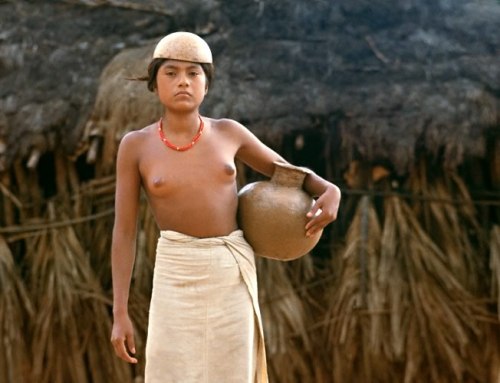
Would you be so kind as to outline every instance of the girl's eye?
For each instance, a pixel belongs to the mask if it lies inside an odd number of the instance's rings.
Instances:
[[[175,76],[175,72],[171,71],[169,71],[165,73],[166,75],[172,77],[170,76]]]

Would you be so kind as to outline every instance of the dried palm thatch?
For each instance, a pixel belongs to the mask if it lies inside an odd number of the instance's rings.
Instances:
[[[269,373],[271,381],[283,383],[308,382],[319,381],[315,379],[314,362],[315,356],[312,351],[310,338],[307,329],[313,323],[306,306],[294,288],[304,283],[305,274],[296,280],[292,281],[287,270],[289,264],[262,258],[258,258],[259,291],[264,330],[266,338],[266,347],[269,366]],[[303,268],[307,270],[312,267],[310,256],[305,256],[293,263],[303,263]]]
[[[332,382],[393,382],[398,375],[397,369],[390,366],[390,359],[387,355],[394,348],[387,335],[390,331],[387,316],[387,302],[388,298],[380,285],[378,271],[380,267],[381,229],[373,204],[368,196],[363,196],[360,201],[346,236],[346,246],[338,257],[333,259],[333,270],[339,270],[339,276],[335,284],[328,289],[327,294],[328,310],[326,314],[328,323],[326,336],[332,368]]]
[[[492,272],[492,278],[491,295],[497,298],[496,305],[497,303],[497,311],[499,319],[500,319],[500,259],[500,225],[496,225],[491,229],[490,242],[490,268]]]
[[[491,284],[491,296],[496,298],[496,309],[498,318],[500,319],[500,295],[499,291],[500,283],[500,225],[494,225],[490,234],[490,268],[492,273]],[[487,343],[488,348],[491,349],[491,376],[490,381],[495,382],[500,382],[500,333],[498,324],[493,326],[489,340]]]
[[[37,314],[32,323],[32,376],[34,381],[41,383],[61,383],[69,382],[82,383],[90,381],[97,383],[116,381],[131,381],[131,372],[129,367],[117,360],[113,353],[109,340],[111,325],[108,309],[109,301],[104,297],[89,265],[85,251],[81,246],[71,226],[67,226],[60,228],[51,228],[44,230],[27,242],[27,252],[29,291],[34,303]],[[51,201],[48,205],[48,219],[53,220],[57,217],[65,219],[65,214],[56,211]]]
[[[66,343],[77,344],[84,336],[87,345],[80,346],[80,359],[75,359],[84,365],[81,370],[87,373],[86,381],[98,382],[131,381],[133,376],[140,380],[144,370],[144,352],[147,329],[147,319],[157,231],[153,218],[146,204],[141,204],[141,221],[144,225],[140,228],[136,263],[131,291],[130,313],[136,332],[136,345],[139,364],[130,368],[116,358],[108,343],[111,320],[110,310],[106,309],[111,303],[111,269],[109,251],[113,221],[112,209],[115,184],[115,176],[107,176],[90,180],[80,188],[77,194],[63,199],[57,198],[58,211],[54,209],[54,202],[48,203],[52,225],[43,224],[40,219],[27,221],[28,227],[16,226],[17,230],[9,234],[9,242],[27,241],[28,259],[38,260],[44,264],[43,268],[59,281],[60,273],[71,273],[67,270],[72,268],[79,277],[71,280],[79,289],[62,296],[50,318],[46,319],[45,326],[49,321],[56,320],[63,302],[68,301],[66,313],[80,310],[69,306],[80,306],[80,299],[86,300],[95,314],[77,316],[71,324],[78,328],[64,338],[57,336],[46,338],[46,347],[50,349],[59,343],[63,349],[67,349]],[[49,294],[57,291],[64,282],[59,282],[51,289],[31,289],[29,293],[45,291]],[[66,261],[59,265],[59,255],[52,253],[46,254],[49,245],[61,253],[60,257],[67,257]],[[56,363],[55,369],[65,371],[78,369],[68,367],[68,364]],[[41,326],[39,317],[32,317],[32,328]],[[33,353],[28,365],[41,364]],[[57,235],[61,236],[58,248],[52,245]],[[30,274],[39,272],[42,266],[36,262],[37,269],[32,268]],[[97,366],[98,362],[109,365],[106,370]],[[88,335],[92,330],[100,340],[93,339]],[[49,372],[46,377],[54,377],[59,373]],[[29,275],[27,279],[38,279],[38,276]],[[22,168],[18,173],[25,177],[25,172]],[[101,372],[102,378],[96,375],[96,371],[108,371]],[[98,331],[91,329],[92,326],[100,326]],[[107,358],[103,359],[101,355],[107,352]],[[32,299],[42,299],[39,294]],[[72,290],[73,285],[64,287]],[[113,364],[106,359],[114,359]],[[114,373],[117,368],[123,370]],[[63,179],[64,174],[58,178]]]
[[[487,372],[484,368],[481,341],[483,341],[479,319],[486,314],[481,302],[474,298],[464,287],[450,269],[445,255],[421,227],[410,207],[398,197],[389,197],[385,203],[385,218],[381,250],[383,275],[393,275],[384,284],[390,297],[392,338],[404,347],[407,363],[405,367],[404,382],[410,382],[418,379],[433,382],[454,382],[471,381],[482,382],[486,380]],[[392,308],[400,308],[399,313]],[[404,304],[410,304],[405,309]],[[399,275],[399,279],[393,276]]]
[[[445,170],[433,168],[431,172],[429,162],[421,159],[410,174],[410,188],[413,193],[423,198],[423,200],[417,200],[412,204],[416,214],[424,229],[447,258],[446,262],[457,279],[468,291],[477,296],[486,294],[486,267],[485,263],[487,248],[486,238],[477,218],[477,213],[470,195],[464,182],[454,170]],[[461,201],[457,204],[450,201]]]
[[[430,168],[429,163],[421,159],[417,164],[410,178],[410,187],[413,192],[425,200],[414,200],[413,207],[422,226],[446,257],[445,262],[457,280],[477,301],[484,311],[488,311],[488,283],[492,279],[488,277],[486,264],[488,251],[487,234],[478,221],[478,213],[465,183],[454,169]],[[470,351],[476,349],[475,353],[483,355],[485,365],[491,363],[491,376],[498,374],[496,365],[499,361],[498,346],[498,323],[494,323],[493,318],[487,318],[487,322],[478,323],[481,332],[477,339],[481,344],[473,344],[469,346]],[[490,263],[495,261],[494,229],[491,234]]]
[[[145,83],[129,80],[133,78],[144,75],[151,56],[151,47],[126,50],[114,57],[104,69],[100,77],[98,93],[92,113],[86,125],[82,143],[82,150],[87,150],[87,162],[94,163],[99,152],[99,160],[96,164],[96,174],[100,176],[109,174],[114,171],[115,158],[118,144],[124,134],[130,131],[142,128],[161,116],[162,108],[160,103],[155,95],[147,90]]]
[[[332,291],[328,316],[331,323],[328,334],[332,349],[333,373],[333,382],[358,381],[383,382],[393,381],[412,382],[484,382],[489,374],[484,365],[485,357],[482,348],[484,329],[479,321],[487,315],[482,303],[468,292],[450,269],[447,257],[422,228],[411,208],[400,197],[387,197],[384,203],[384,222],[381,230],[374,208],[363,197],[347,236],[347,245],[343,253],[343,269],[337,285]],[[356,259],[361,254],[370,254],[365,260],[365,266]]]
[[[113,224],[113,211],[115,183],[115,175],[92,179],[81,187],[79,193],[75,195],[73,204],[76,217],[85,217],[91,215],[99,216],[99,219],[89,220],[83,222],[75,228],[75,233],[78,237],[84,248],[89,249],[89,258],[90,266],[105,292],[111,290],[111,263],[110,258],[111,236]]]
[[[29,298],[22,280],[16,269],[12,255],[8,246],[4,239],[0,235],[0,343],[2,351],[0,354],[0,381],[5,383],[30,382],[29,377],[29,364],[30,358],[26,342],[27,325],[33,316],[33,311],[32,304]]]

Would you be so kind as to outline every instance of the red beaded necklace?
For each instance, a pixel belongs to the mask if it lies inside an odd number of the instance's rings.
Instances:
[[[179,151],[185,151],[193,147],[200,138],[203,132],[204,126],[203,119],[202,121],[201,116],[199,116],[200,123],[198,131],[189,144],[182,146],[178,146],[171,143],[164,135],[163,130],[162,120],[161,118],[158,122],[158,130],[160,138],[166,146],[174,150]]]

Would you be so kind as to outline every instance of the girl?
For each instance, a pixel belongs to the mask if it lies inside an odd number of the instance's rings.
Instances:
[[[286,161],[238,122],[228,119],[213,119],[200,115],[199,110],[213,78],[212,54],[206,42],[194,33],[178,32],[166,36],[156,46],[148,71],[148,88],[156,93],[164,108],[164,114],[158,122],[124,136],[118,149],[115,221],[112,244],[112,269],[114,304],[114,321],[111,340],[117,355],[127,362],[136,363],[133,327],[128,314],[128,296],[134,260],[140,188],[144,190],[161,234],[158,241],[149,318],[145,378],[147,383],[200,383],[263,383],[268,381],[261,318],[257,298],[257,287],[254,254],[237,225],[237,209],[238,205],[235,158],[266,176],[271,176],[274,169],[273,161]],[[311,172],[306,178],[303,188],[317,199],[308,215],[308,221],[304,229],[305,235],[311,235],[324,227],[336,218],[340,200],[339,188]]]

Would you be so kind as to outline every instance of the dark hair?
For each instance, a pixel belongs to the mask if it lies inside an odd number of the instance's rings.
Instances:
[[[147,87],[152,93],[156,88],[156,79],[158,71],[163,64],[167,59],[165,58],[154,58],[149,64],[147,69],[148,75],[136,78],[135,80],[143,81],[147,81]],[[207,90],[213,81],[215,69],[213,64],[204,63],[200,63],[203,70],[207,79]]]

